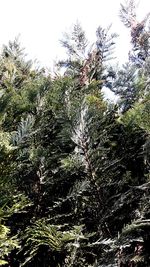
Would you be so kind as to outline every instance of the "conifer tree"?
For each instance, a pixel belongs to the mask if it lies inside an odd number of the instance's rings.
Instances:
[[[70,34],[65,34],[61,43],[67,51],[67,60],[57,62],[57,67],[63,68],[64,72],[53,77],[40,68],[33,68],[32,61],[26,61],[25,55],[17,40],[4,46],[0,59],[0,186],[0,264],[14,267],[18,266],[57,267],[106,267],[111,266],[125,267],[129,266],[140,267],[149,267],[150,228],[149,185],[149,136],[150,132],[149,115],[149,33],[146,23],[147,17],[140,24],[136,16],[134,1],[129,1],[127,5],[121,4],[121,18],[124,23],[131,31],[132,50],[130,54],[129,62],[116,71],[113,65],[112,61],[116,35],[111,33],[111,28],[104,29],[99,26],[96,32],[96,41],[91,47],[80,24],[74,25],[73,30]],[[120,97],[116,105],[105,100],[102,90],[104,86],[114,91]]]

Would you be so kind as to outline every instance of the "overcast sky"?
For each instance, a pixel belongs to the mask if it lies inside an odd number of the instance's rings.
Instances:
[[[127,52],[129,43],[128,32],[121,23],[118,16],[120,4],[120,0],[45,0],[0,0],[1,13],[0,16],[0,48],[3,44],[7,44],[9,40],[13,40],[17,35],[21,34],[20,40],[22,44],[26,49],[26,51],[32,59],[37,58],[41,65],[46,66],[52,66],[52,61],[63,56],[63,51],[58,40],[62,37],[62,32],[68,31],[72,24],[73,24],[78,20],[86,31],[88,39],[92,42],[94,40],[96,28],[100,25],[103,26],[107,26],[111,23],[113,23],[112,27],[116,32],[120,34],[120,38],[118,40],[117,48],[121,62],[127,58]],[[139,17],[141,18],[150,11],[150,0],[141,0],[139,7]]]

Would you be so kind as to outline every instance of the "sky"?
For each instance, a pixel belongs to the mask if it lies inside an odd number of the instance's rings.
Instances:
[[[119,54],[119,61],[124,62],[127,58],[127,53],[129,46],[129,34],[127,30],[120,21],[118,14],[119,14],[120,0],[0,0],[1,13],[0,18],[0,48],[3,44],[7,44],[9,40],[12,40],[19,35],[22,46],[26,48],[26,52],[32,60],[37,59],[40,65],[46,67],[52,67],[54,61],[64,56],[64,50],[62,49],[59,41],[62,37],[64,32],[68,32],[71,26],[78,21],[82,26],[86,33],[88,38],[91,43],[94,41],[96,29],[100,25],[105,27],[112,23],[112,31],[117,32],[120,36],[117,42],[117,54]],[[139,16],[141,20],[150,10],[150,0],[141,0],[139,7]]]

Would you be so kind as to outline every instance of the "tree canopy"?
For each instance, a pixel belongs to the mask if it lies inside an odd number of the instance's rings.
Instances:
[[[87,39],[86,34],[79,23],[75,24],[71,32],[65,34],[61,42],[67,53],[67,59],[57,61],[55,74],[48,73],[42,68],[33,66],[32,60],[27,62],[24,50],[17,39],[3,47],[0,57],[0,266],[17,267],[83,267],[148,267],[150,263],[150,126],[150,95],[149,91],[150,83],[150,45],[149,14],[140,23],[137,19],[135,3],[131,0],[120,6],[120,17],[125,26],[131,31],[131,41],[132,47],[129,53],[129,60],[123,66],[116,68],[113,62],[113,56],[117,35],[111,31],[111,27],[104,29],[100,26],[96,29],[96,42],[91,45]],[[118,98],[117,102],[106,100],[103,90],[104,86],[106,91],[111,90]]]

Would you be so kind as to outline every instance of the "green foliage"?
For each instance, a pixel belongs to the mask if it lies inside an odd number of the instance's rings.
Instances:
[[[30,115],[25,119],[21,118],[21,122],[19,123],[18,128],[16,132],[12,134],[12,143],[15,145],[19,145],[19,143],[21,143],[26,136],[29,135],[34,124],[34,117]]]
[[[8,256],[13,249],[18,248],[19,248],[18,241],[16,237],[14,236],[15,237],[11,237],[9,236],[10,230],[10,229],[4,225],[0,224],[0,265],[4,265],[9,263],[5,260],[6,256]]]
[[[0,264],[3,265],[8,264],[9,258],[8,258],[11,253],[14,249],[19,249],[20,247],[19,240],[17,234],[16,235],[12,235],[10,227],[6,226],[5,223],[6,220],[15,214],[23,213],[27,211],[26,210],[31,204],[31,203],[26,197],[21,194],[20,195],[12,196],[11,203],[5,195],[5,201],[7,201],[3,207],[0,207]]]
[[[64,38],[60,41],[63,47],[67,49],[68,55],[74,57],[74,59],[76,58],[80,59],[85,56],[85,51],[88,42],[86,38],[85,33],[82,28],[80,24],[78,23],[77,22],[74,26],[70,35],[67,33],[64,34]]]
[[[29,262],[33,260],[36,255],[37,255],[40,248],[44,247],[49,250],[50,257],[53,257],[54,252],[59,254],[61,252],[68,249],[68,253],[71,249],[71,247],[76,247],[80,242],[81,241],[86,239],[86,238],[82,233],[82,226],[74,226],[72,230],[70,230],[64,231],[60,229],[64,226],[58,225],[49,225],[45,219],[41,219],[31,226],[28,227],[25,231],[25,233],[22,239],[25,240],[25,244],[23,248],[25,251],[26,258],[24,262],[19,266],[23,266],[25,265]]]
[[[4,47],[0,59],[0,186],[0,264],[6,264],[11,266],[44,267],[81,267],[114,266],[118,256],[120,266],[125,266],[123,262],[128,261],[128,265],[134,262],[136,267],[142,262],[143,266],[149,266],[148,250],[149,244],[149,220],[150,216],[149,197],[149,134],[150,130],[149,119],[149,55],[147,54],[140,64],[130,59],[126,65],[115,70],[111,60],[113,56],[116,34],[110,32],[110,27],[105,29],[98,27],[96,34],[96,42],[90,47],[81,26],[77,23],[70,34],[65,34],[61,43],[67,51],[68,57],[64,62],[59,61],[56,67],[63,67],[64,74],[57,73],[53,78],[43,69],[33,68],[32,62],[26,61],[24,52],[17,39]],[[135,16],[135,9],[133,1],[129,1],[129,7],[122,5],[121,14],[123,20],[127,27],[132,28],[130,16]],[[104,86],[111,89],[119,97],[116,105],[105,101],[102,91]],[[133,52],[148,51],[148,43],[140,44],[138,39],[132,40]],[[138,238],[142,241],[143,252],[137,252]],[[138,36],[143,38],[144,30]],[[127,247],[131,248],[131,253],[127,252]]]
[[[137,103],[127,112],[123,118],[124,123],[136,124],[137,126],[143,129],[148,133],[150,132],[149,111],[150,113],[150,101],[149,96],[146,96],[141,102]]]

